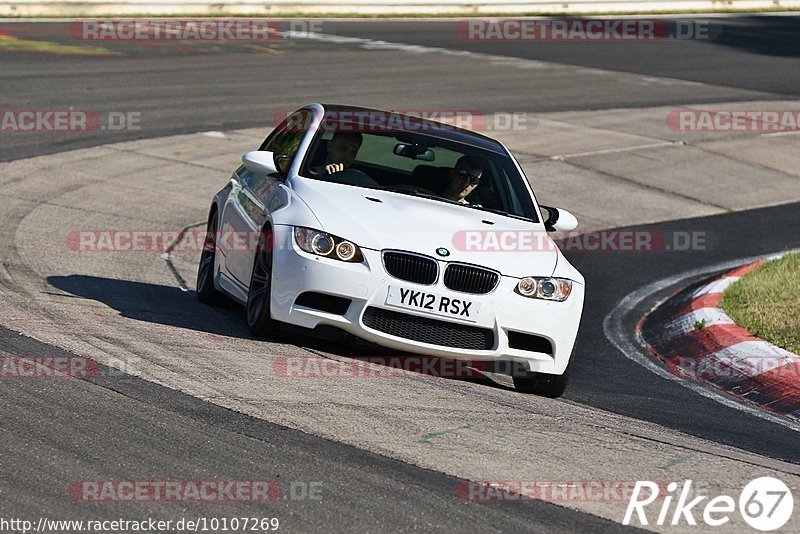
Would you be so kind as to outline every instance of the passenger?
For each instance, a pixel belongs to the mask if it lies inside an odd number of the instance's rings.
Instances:
[[[453,169],[449,170],[449,181],[447,186],[442,195],[444,198],[464,204],[469,204],[466,198],[479,184],[482,174],[482,169],[474,160],[467,156],[462,156],[456,163]]]

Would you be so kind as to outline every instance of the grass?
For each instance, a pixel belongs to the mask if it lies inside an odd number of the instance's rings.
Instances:
[[[800,253],[792,253],[778,260],[770,261],[754,270],[732,285],[725,291],[722,306],[726,313],[739,325],[747,329],[753,334],[795,354],[800,354]]]

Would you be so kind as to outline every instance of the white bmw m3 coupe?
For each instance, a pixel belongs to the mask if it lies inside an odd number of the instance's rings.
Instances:
[[[478,362],[509,362],[519,371],[512,374],[517,390],[555,397],[563,393],[582,312],[585,288],[584,277],[567,261],[547,232],[573,230],[578,222],[567,211],[538,205],[531,187],[517,161],[501,143],[486,136],[416,116],[349,106],[311,104],[291,114],[266,137],[258,150],[245,154],[227,185],[212,198],[206,237],[197,278],[197,294],[200,301],[212,305],[223,294],[246,306],[248,327],[255,336],[268,336],[285,324],[311,329],[332,327],[385,347],[413,353]]]

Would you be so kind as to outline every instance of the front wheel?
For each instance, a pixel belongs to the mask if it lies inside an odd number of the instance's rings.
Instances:
[[[247,315],[247,321],[250,332],[255,336],[266,337],[276,334],[278,329],[276,322],[271,318],[270,306],[271,296],[272,261],[272,250],[273,236],[270,228],[263,228],[260,234],[256,249],[246,307]]]
[[[562,375],[557,375],[529,372],[523,375],[513,377],[513,382],[516,389],[521,393],[534,394],[550,398],[558,398],[563,394],[569,381],[569,366]]]

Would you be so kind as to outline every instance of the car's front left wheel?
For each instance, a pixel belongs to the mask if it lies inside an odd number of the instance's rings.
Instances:
[[[253,267],[247,301],[246,309],[248,326],[251,333],[256,336],[263,337],[272,336],[278,333],[278,325],[271,317],[270,305],[271,297],[272,262],[273,256],[272,249],[273,237],[271,228],[265,226],[260,233],[253,263]]]

